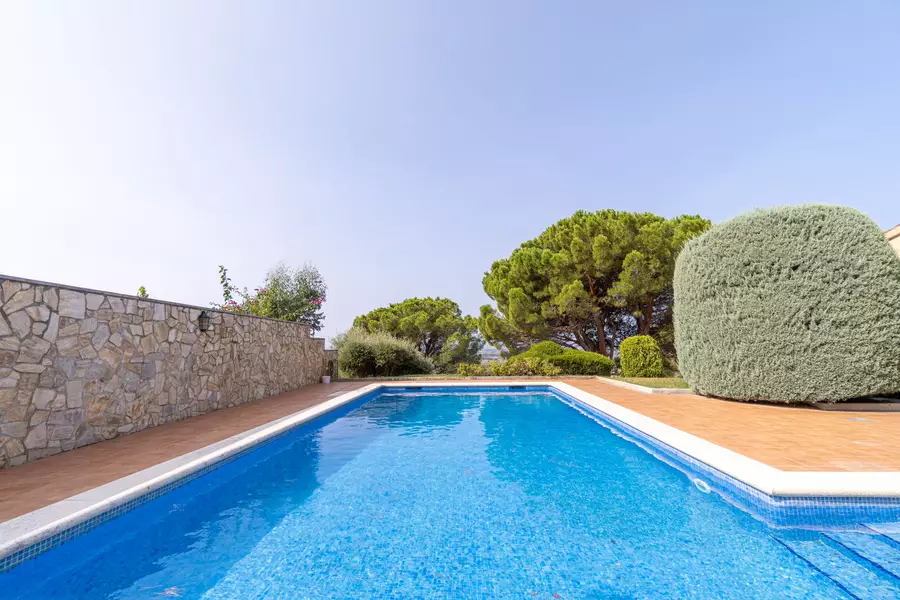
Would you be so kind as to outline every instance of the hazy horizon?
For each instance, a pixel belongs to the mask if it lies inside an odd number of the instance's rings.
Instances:
[[[238,286],[256,287],[274,263],[316,264],[329,286],[324,337],[330,338],[363,312],[413,296],[449,296],[471,315],[488,300],[480,280],[492,262],[578,209],[648,211],[667,217],[697,213],[717,223],[755,207],[820,202],[850,205],[869,215],[884,230],[900,223],[900,82],[895,75],[900,51],[900,4],[886,1],[855,5],[806,1],[791,3],[648,2],[639,6],[591,2],[558,5],[504,1],[419,3],[409,0],[378,3],[88,2],[5,3],[0,9],[0,215],[5,249],[0,262],[2,274],[129,294],[143,285],[155,299],[205,306],[221,297],[216,267],[223,263]]]

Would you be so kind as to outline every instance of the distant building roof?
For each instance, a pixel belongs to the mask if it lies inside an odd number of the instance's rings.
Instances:
[[[891,246],[894,248],[898,255],[900,255],[900,225],[898,225],[885,232],[885,234]]]

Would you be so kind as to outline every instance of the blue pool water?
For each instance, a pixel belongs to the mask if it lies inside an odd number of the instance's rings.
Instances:
[[[0,598],[57,599],[202,598],[206,599],[357,598],[614,599],[637,598],[900,598],[900,537],[890,534],[774,529],[695,485],[690,478],[613,432],[568,402],[548,392],[393,392],[355,403],[301,427],[169,493],[0,575]]]

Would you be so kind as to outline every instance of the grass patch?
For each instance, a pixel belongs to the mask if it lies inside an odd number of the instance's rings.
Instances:
[[[689,386],[685,380],[680,377],[670,377],[650,378],[630,377],[614,376],[609,378],[626,382],[652,388],[666,388],[689,389]]]
[[[342,374],[341,379],[345,380],[368,381],[383,381],[406,380],[414,380],[433,379],[437,380],[446,379],[465,379],[465,377],[457,374],[428,374],[410,375],[366,377],[355,377]]]

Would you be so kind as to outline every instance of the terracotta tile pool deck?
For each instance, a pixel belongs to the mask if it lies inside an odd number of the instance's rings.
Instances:
[[[619,388],[598,380],[569,380],[569,384],[691,434],[783,471],[900,471],[900,412],[834,412],[805,407],[795,407],[721,400],[691,394],[675,395],[651,395]]]
[[[810,409],[731,402],[691,395],[650,395],[614,386],[600,380],[574,379],[565,381],[578,388],[739,453],[784,471],[900,471],[900,413],[828,412]],[[192,418],[53,456],[26,465],[0,470],[0,522],[13,518],[152,466],[309,407],[342,393],[364,386],[364,382],[336,382],[328,385],[321,384]]]

